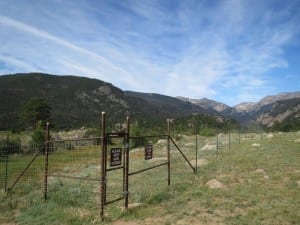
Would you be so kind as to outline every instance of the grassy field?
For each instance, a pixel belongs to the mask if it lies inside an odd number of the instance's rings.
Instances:
[[[166,167],[161,167],[138,175],[130,176],[129,184],[130,198],[130,209],[124,212],[123,201],[105,207],[105,220],[101,221],[99,214],[99,183],[95,181],[90,181],[63,179],[55,177],[49,178],[49,200],[45,203],[42,198],[43,186],[41,182],[43,171],[43,156],[39,157],[27,175],[28,179],[27,183],[21,182],[14,192],[7,196],[1,189],[0,198],[0,224],[113,224],[117,225],[136,224],[262,224],[300,224],[300,132],[296,133],[252,134],[242,135],[240,145],[236,134],[231,134],[230,149],[227,135],[219,135],[219,150],[216,151],[216,138],[198,137],[198,171],[196,176],[171,144],[171,187],[167,186],[167,176]],[[87,147],[62,151],[50,157],[50,174],[59,175],[74,176],[95,179],[99,179],[98,147]],[[165,141],[147,140],[154,143],[154,159],[150,161],[144,161],[142,148],[132,149],[130,157],[131,161],[130,172],[166,161],[166,145]],[[108,177],[108,200],[122,195],[122,171],[112,171]],[[194,165],[195,163],[195,136],[183,136],[177,143]],[[19,165],[30,159],[14,156],[13,166],[17,172]],[[1,161],[1,171],[4,165]]]

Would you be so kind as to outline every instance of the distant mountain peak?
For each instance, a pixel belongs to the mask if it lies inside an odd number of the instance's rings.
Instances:
[[[286,100],[294,98],[300,98],[300,92],[282,92],[284,93],[279,93],[281,94],[267,96],[260,100],[257,104],[260,106],[261,106],[273,103],[274,102],[282,100]]]
[[[256,104],[255,102],[244,102],[242,103],[241,103],[235,106],[234,107],[237,112],[245,112],[253,110]]]
[[[223,103],[217,102],[217,101],[206,98],[197,99],[193,99],[180,96],[175,97],[181,100],[186,101],[187,101],[194,104],[199,106],[207,110],[213,110],[219,112],[221,112],[229,108],[229,106]]]

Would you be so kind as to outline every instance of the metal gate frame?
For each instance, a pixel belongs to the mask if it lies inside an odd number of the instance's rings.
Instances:
[[[104,209],[106,205],[119,201],[124,199],[124,206],[126,210],[128,209],[129,191],[129,176],[131,176],[150,170],[163,166],[167,166],[167,170],[168,176],[167,180],[167,184],[169,187],[171,183],[170,174],[170,143],[172,142],[176,148],[193,171],[196,174],[196,168],[194,168],[174,140],[170,135],[170,124],[171,120],[167,118],[167,124],[168,134],[161,135],[143,136],[134,136],[130,137],[130,118],[126,116],[126,125],[125,132],[121,133],[106,133],[106,113],[102,111],[101,128],[101,137],[102,141],[101,146],[101,158],[100,195],[100,216],[103,221],[104,217]],[[129,159],[130,161],[129,152],[129,143],[130,139],[141,138],[155,138],[157,137],[163,137],[167,138],[167,162],[162,163],[157,165],[129,173]],[[118,167],[114,168],[107,169],[107,142],[108,138],[113,138],[116,137],[124,137],[123,165]],[[106,195],[107,172],[119,169],[123,169],[123,197],[118,198],[107,202]]]
[[[137,174],[159,167],[167,165],[168,175],[168,186],[170,186],[170,126],[170,122],[168,119],[168,135],[144,136],[134,137],[130,137],[129,132],[130,134],[130,120],[128,116],[126,119],[126,127],[125,132],[121,133],[106,133],[106,113],[102,111],[101,128],[102,131],[101,136],[102,140],[101,147],[101,166],[100,197],[100,216],[103,221],[104,217],[104,207],[107,205],[124,199],[124,206],[126,210],[128,209],[129,191],[129,176]],[[164,163],[154,166],[140,170],[129,173],[129,139],[142,138],[161,137],[167,137],[167,157],[168,161]],[[107,142],[108,138],[113,138],[115,137],[123,137],[124,139],[123,165],[118,167],[114,168],[107,169]],[[106,195],[107,172],[119,169],[123,169],[123,197],[118,198],[107,202]]]
[[[126,118],[126,128],[125,132],[119,133],[106,133],[106,113],[102,111],[101,128],[101,140],[102,138],[101,146],[101,156],[100,185],[100,216],[103,221],[104,215],[104,209],[105,205],[111,204],[118,201],[125,199],[125,208],[128,209],[128,179],[129,145],[129,117]],[[114,168],[107,169],[107,146],[109,138],[124,138],[124,147],[122,165]],[[107,176],[107,172],[117,170],[122,168],[123,172],[123,196],[109,201],[107,201],[106,194]]]

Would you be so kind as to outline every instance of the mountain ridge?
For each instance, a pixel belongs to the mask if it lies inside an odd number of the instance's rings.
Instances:
[[[200,114],[209,115],[222,121],[221,117],[232,118],[242,123],[253,122],[258,123],[267,128],[275,127],[287,123],[291,127],[296,127],[292,124],[298,124],[300,112],[300,92],[284,92],[277,95],[266,96],[256,103],[241,103],[233,107],[227,105],[207,98],[197,99],[193,99],[182,97],[174,97],[153,93],[145,93],[130,91],[125,91],[107,82],[91,78],[69,75],[56,75],[37,73],[20,73],[0,76],[0,96],[2,100],[0,104],[0,129],[8,129],[12,123],[15,127],[21,125],[16,123],[19,119],[19,111],[25,101],[34,96],[44,97],[53,109],[52,115],[55,119],[57,127],[62,128],[68,127],[70,124],[76,127],[84,125],[90,126],[94,126],[99,123],[101,111],[106,111],[108,116],[112,117],[112,123],[116,123],[128,115],[149,125],[156,119],[188,116],[196,114]]]
[[[294,92],[283,92],[276,95],[272,95],[266,96],[257,102],[244,102],[231,107],[221,103],[210,99],[205,98],[199,99],[192,99],[181,97],[177,97],[183,100],[191,102],[209,110],[209,109],[218,111],[222,116],[233,118],[244,124],[251,123],[255,122],[259,124],[268,129],[272,128],[277,127],[281,129],[286,130],[290,127],[297,129],[300,128],[300,91]],[[216,106],[221,106],[217,110]]]
[[[209,110],[213,110],[219,112],[221,112],[230,107],[230,106],[227,105],[223,103],[212,100],[207,98],[195,99],[188,98],[180,96],[175,97],[177,98],[184,101],[190,102],[203,108]]]
[[[124,91],[108,82],[84,77],[80,77],[69,75],[60,76],[48,74],[36,73],[16,74],[0,76],[0,96],[2,100],[0,103],[0,129],[10,129],[13,124],[15,128],[21,126],[15,121],[20,121],[19,114],[23,104],[29,99],[33,97],[42,97],[47,101],[52,109],[52,115],[57,128],[68,128],[84,126],[97,126],[100,122],[100,116],[102,111],[106,111],[107,115],[111,124],[115,124],[123,122],[124,118],[129,115],[134,119],[141,121],[147,126],[157,119],[186,116],[196,113],[208,114],[210,113],[198,106],[167,96],[156,94],[147,94]]]

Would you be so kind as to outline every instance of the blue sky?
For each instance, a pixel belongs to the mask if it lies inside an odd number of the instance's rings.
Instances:
[[[207,97],[231,105],[246,101],[257,101],[267,95],[300,90],[300,0],[248,0],[225,0],[215,1],[211,0],[153,1],[140,1],[52,0],[0,0],[0,74],[7,74],[32,71],[63,75],[75,75],[96,78],[109,82],[125,90],[129,90],[195,98]]]

